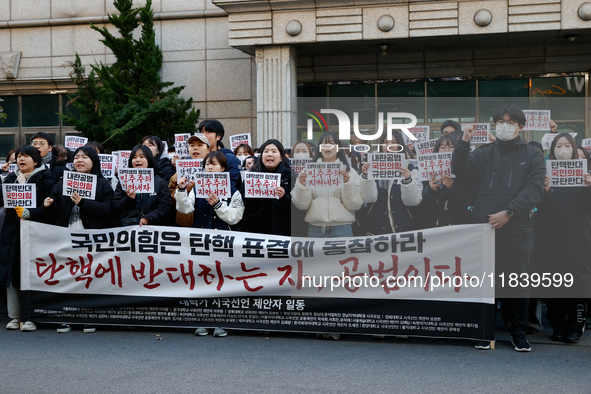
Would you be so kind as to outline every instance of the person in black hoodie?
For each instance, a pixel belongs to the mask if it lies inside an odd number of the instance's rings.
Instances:
[[[31,145],[37,149],[41,155],[43,164],[45,164],[55,183],[56,183],[62,178],[63,172],[67,168],[66,165],[68,161],[68,152],[66,148],[55,146],[53,138],[46,133],[42,132],[37,132],[31,136]]]
[[[503,272],[507,278],[511,273],[519,275],[529,272],[529,263],[533,248],[533,230],[532,211],[543,199],[545,170],[543,156],[538,150],[528,145],[519,135],[526,122],[525,115],[521,109],[512,104],[501,106],[494,114],[496,141],[470,152],[470,140],[474,131],[474,125],[466,127],[453,153],[452,162],[452,173],[463,179],[474,179],[477,189],[476,199],[470,216],[474,223],[489,223],[495,230],[495,268],[498,273]],[[505,294],[511,293],[511,298],[503,299],[503,308],[508,308],[510,319],[510,331],[513,338],[512,342],[516,351],[525,352],[531,351],[531,347],[526,338],[525,330],[528,324],[528,289],[515,287],[511,289],[504,288]],[[480,342],[475,345],[477,349],[490,349],[490,344]]]
[[[115,193],[113,203],[113,209],[118,225],[124,226],[136,224],[143,225],[163,225],[166,221],[170,213],[171,197],[167,184],[160,176],[154,175],[154,193],[150,194],[143,193],[139,194],[132,190],[124,191],[119,181]],[[154,159],[151,151],[146,145],[136,145],[131,152],[128,164],[129,168],[154,168]]]
[[[292,174],[289,163],[289,159],[285,155],[285,151],[283,145],[277,140],[271,139],[263,143],[260,148],[261,156],[256,162],[251,172],[264,172],[281,174],[281,181],[280,186],[276,190],[279,199],[259,198],[246,198],[244,184],[241,191],[245,207],[244,218],[244,230],[257,233],[291,236],[291,194],[290,196]]]
[[[36,190],[36,208],[26,209],[19,207],[7,210],[0,238],[0,285],[7,288],[8,313],[11,320],[5,328],[15,330],[19,328],[23,331],[32,331],[36,330],[35,324],[27,320],[20,328],[20,307],[19,299],[20,277],[20,220],[31,220],[43,223],[48,222],[43,206],[43,200],[49,196],[54,185],[53,179],[50,173],[43,164],[41,155],[35,147],[29,146],[21,146],[16,151],[18,169],[13,173],[8,174],[2,183],[9,184],[35,184]],[[4,207],[4,199],[0,203]]]
[[[227,169],[230,174],[230,180],[233,186],[239,189],[240,187],[240,171],[241,163],[239,159],[234,155],[230,149],[225,148],[222,142],[225,132],[223,125],[217,120],[203,120],[198,126],[198,131],[206,136],[210,144],[209,150],[211,152],[220,150],[224,153],[227,159],[228,167]]]
[[[173,167],[169,156],[164,144],[160,138],[156,136],[144,136],[142,140],[142,144],[149,147],[152,153],[154,160],[154,169],[155,174],[164,180],[168,184],[170,181],[170,179],[174,173]]]
[[[52,223],[59,226],[68,227],[73,219],[79,215],[85,229],[98,229],[109,228],[112,224],[111,219],[113,210],[112,205],[114,193],[109,181],[102,176],[100,161],[97,153],[91,146],[85,146],[77,149],[74,154],[74,170],[81,173],[92,174],[97,175],[96,195],[94,200],[83,199],[76,193],[71,197],[63,195],[63,181],[60,181],[54,188],[51,196],[44,201],[44,205]],[[79,212],[72,215],[74,207],[78,207]]]

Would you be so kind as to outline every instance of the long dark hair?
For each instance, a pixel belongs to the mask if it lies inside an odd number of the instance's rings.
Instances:
[[[402,136],[399,131],[395,130],[392,130],[392,135],[394,139],[397,144],[403,147],[403,151],[401,152],[390,152],[385,147],[382,151],[382,152],[387,153],[405,153],[407,158],[413,159],[417,158],[415,156],[409,148],[405,145],[404,140]],[[384,141],[385,142],[387,137],[387,133],[383,133],[379,140],[379,145],[384,145]]]
[[[15,158],[19,159],[18,158],[19,153],[20,154],[31,157],[36,164],[35,163],[35,168],[39,168],[43,165],[42,158],[38,149],[30,145],[23,145],[16,149],[15,154]]]
[[[551,145],[549,157],[550,160],[556,160],[556,158],[554,152],[557,142],[560,138],[565,137],[571,145],[573,152],[573,157],[570,159],[576,159],[580,158],[578,156],[577,145],[574,139],[570,134],[566,133],[561,133],[556,136],[553,140]]]
[[[269,145],[274,145],[278,148],[281,157],[281,161],[275,171],[280,172],[285,168],[289,168],[289,160],[285,154],[285,150],[281,142],[275,139],[270,139],[265,142],[259,147],[259,151],[261,155],[255,162],[254,167],[250,170],[253,172],[270,172],[263,163],[262,156],[266,147]]]
[[[93,164],[92,168],[91,173],[100,177],[102,177],[100,159],[97,153],[93,147],[91,146],[82,146],[84,147],[79,147],[74,153],[74,157],[79,153],[77,152],[83,151],[91,160]]]
[[[339,148],[343,147],[343,145],[337,134],[329,131],[322,134],[319,139],[318,148],[311,162],[317,162],[321,158],[323,158],[322,153],[321,145],[327,143],[326,140],[331,139],[333,140],[333,144],[337,145],[337,153],[336,157],[340,160],[340,162],[346,166],[346,171],[349,172],[350,168],[345,152]]]
[[[153,155],[149,147],[145,145],[137,145],[132,149],[128,162],[128,166],[129,168],[133,168],[133,164],[132,163],[133,159],[138,151],[139,150],[141,150],[148,162],[148,168],[155,168],[155,164]]]
[[[142,144],[146,141],[150,142],[151,143],[157,147],[159,153],[155,156],[158,157],[164,152],[164,144],[160,138],[156,136],[150,135],[142,137]]]

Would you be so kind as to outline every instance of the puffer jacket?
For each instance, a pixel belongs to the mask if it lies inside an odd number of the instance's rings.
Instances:
[[[340,188],[333,187],[317,188],[309,188],[302,185],[298,180],[291,194],[293,204],[299,209],[308,211],[305,217],[305,221],[310,224],[318,227],[352,224],[355,220],[355,211],[359,210],[365,203],[374,203],[377,199],[377,188],[374,181],[363,179],[351,168],[348,173],[350,179]],[[322,163],[322,158],[317,161]],[[340,162],[337,158],[336,162]]]
[[[49,164],[48,170],[55,184],[57,184],[63,176],[63,172],[67,169],[66,165],[68,162],[68,150],[62,146],[57,145],[53,147],[52,154],[52,158]]]
[[[497,213],[504,210],[512,210],[515,215],[502,227],[496,231],[506,234],[526,233],[533,231],[532,209],[541,203],[544,191],[545,179],[545,170],[543,156],[540,151],[528,145],[526,141],[518,137],[510,141],[502,141],[498,139],[493,143],[484,146],[469,153],[470,142],[460,139],[452,157],[452,171],[459,179],[475,179],[477,189],[475,201],[471,216],[474,223],[488,223],[489,219],[488,215]]]

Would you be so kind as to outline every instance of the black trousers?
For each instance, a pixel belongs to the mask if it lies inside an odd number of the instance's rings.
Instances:
[[[512,336],[521,335],[525,335],[525,330],[528,324],[529,308],[529,293],[528,289],[520,286],[514,287],[509,287],[509,278],[512,273],[519,275],[523,273],[529,273],[529,264],[533,249],[533,231],[531,232],[516,234],[505,234],[497,231],[495,235],[495,264],[496,284],[495,293],[496,297],[501,299],[503,311],[502,315],[509,329]],[[502,283],[499,277],[500,274],[504,274],[504,280]]]
[[[552,326],[555,333],[562,334],[568,334],[574,332],[581,336],[582,336],[586,321],[587,305],[585,299],[568,299],[563,298],[559,299],[549,299],[547,303],[547,316],[548,320]]]

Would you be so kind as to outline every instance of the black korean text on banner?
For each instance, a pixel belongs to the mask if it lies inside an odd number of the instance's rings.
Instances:
[[[387,180],[402,179],[403,177],[400,170],[406,167],[406,161],[403,153],[368,153],[368,162],[370,163],[370,167],[368,171],[368,179],[377,180]]]
[[[110,179],[115,177],[115,164],[118,159],[116,156],[107,154],[98,154],[101,166],[101,172],[104,177]]]
[[[239,145],[244,144],[248,144],[246,145],[252,146],[251,139],[251,134],[249,133],[245,133],[243,134],[239,134],[230,136],[229,139],[230,137],[231,150],[234,151]]]
[[[438,139],[429,139],[431,140],[420,142],[418,142],[414,144],[416,155],[422,154],[428,154],[433,153],[435,145],[436,145]]]
[[[8,184],[4,183],[2,186],[2,190],[5,208],[11,208],[20,207],[30,209],[36,208],[36,189],[35,184],[21,184],[17,183],[13,184]]]
[[[426,126],[418,126],[407,129],[418,139],[415,141],[410,139],[406,134],[407,133],[402,133],[403,138],[405,144],[412,144],[418,142],[423,142],[429,140],[430,136],[430,126],[424,125]]]
[[[182,134],[175,134],[175,151],[176,155],[180,158],[187,157],[189,156],[189,149],[188,140],[192,134],[186,133]]]
[[[429,181],[434,174],[437,180],[445,176],[450,177],[455,177],[451,173],[451,163],[453,152],[444,152],[440,153],[434,153],[426,155],[418,155],[420,181]]]
[[[281,178],[281,174],[276,174],[253,172],[249,171],[245,173],[245,198],[271,198],[278,199],[275,188],[280,187]]]
[[[576,187],[585,186],[584,177],[587,172],[587,159],[579,159],[577,160],[546,160],[546,172],[550,180],[550,187]]]
[[[16,163],[10,163],[9,166],[8,173],[12,173],[16,171],[17,168],[18,170],[18,164]]]
[[[344,181],[343,176],[340,172],[343,167],[342,167],[341,163],[316,163],[308,162],[305,170],[307,174],[306,181],[306,187],[311,188],[315,188],[334,187],[339,188],[343,186]]]
[[[549,131],[551,130],[549,122],[551,119],[551,110],[523,110],[526,117],[526,123],[523,129],[525,130],[540,131]]]
[[[31,295],[32,302],[26,304],[36,321],[171,326],[221,325],[228,328],[268,329],[315,332],[333,330],[354,333],[469,338],[477,340],[494,339],[494,316],[495,292],[490,283],[494,281],[494,230],[487,224],[466,225],[368,237],[325,239],[295,238],[272,235],[159,226],[137,226],[100,230],[56,232],[53,226],[27,221],[21,226],[22,252],[21,264],[22,290]]]
[[[486,143],[490,142],[488,137],[490,133],[491,128],[489,123],[462,123],[461,126],[462,131],[464,131],[466,127],[470,126],[474,126],[474,133],[469,142],[479,144]]]
[[[151,194],[154,193],[154,169],[150,168],[120,168],[118,171],[118,176],[123,189],[126,190],[132,190],[138,193],[147,193]]]
[[[195,182],[196,180],[195,175],[204,171],[202,165],[203,159],[193,159],[189,160],[176,160],[177,177],[177,181],[184,177],[189,182]]]
[[[131,154],[131,150],[125,150],[123,151],[118,151],[119,158],[118,167],[119,168],[128,168],[129,160]]]
[[[210,194],[214,194],[219,199],[232,198],[231,192],[230,181],[228,172],[202,172],[195,174],[195,185],[193,190],[195,190],[196,198],[209,198]]]
[[[304,171],[307,163],[311,162],[311,159],[297,159],[289,158],[291,170],[292,169],[295,173],[299,174]]]
[[[582,140],[582,145],[584,149],[591,153],[591,138],[587,138]]]
[[[74,136],[65,136],[65,147],[72,152],[77,150],[78,148],[82,147],[88,142],[88,138],[84,137]]]
[[[546,150],[550,149],[554,139],[556,138],[558,134],[556,133],[547,133],[542,136],[541,141],[542,146],[544,150]],[[574,138],[576,137],[578,133],[568,133]]]
[[[63,185],[62,194],[65,196],[71,196],[75,191],[80,197],[94,201],[96,194],[97,176],[93,174],[88,174],[71,171],[64,171],[63,176]]]

